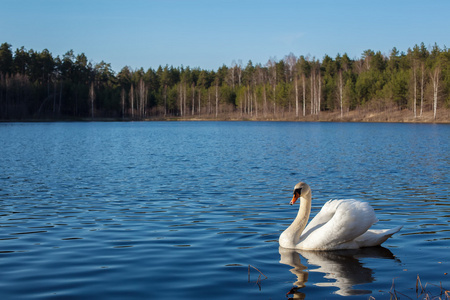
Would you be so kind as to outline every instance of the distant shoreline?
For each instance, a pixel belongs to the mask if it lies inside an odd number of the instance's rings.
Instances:
[[[330,122],[353,123],[404,123],[427,124],[450,124],[450,109],[439,109],[435,120],[432,111],[426,111],[420,116],[414,117],[413,112],[407,109],[395,111],[385,111],[379,112],[360,110],[362,111],[352,111],[344,113],[342,117],[339,111],[331,112],[322,112],[318,115],[309,115],[297,117],[291,114],[286,114],[278,116],[269,115],[265,117],[260,115],[251,117],[245,116],[240,116],[240,113],[218,115],[217,119],[213,114],[209,117],[204,115],[200,116],[178,117],[180,116],[152,116],[141,119],[135,119],[116,117],[118,118],[77,118],[73,117],[65,118],[32,118],[8,120],[0,120],[0,123],[13,122],[123,122],[140,121],[144,122],[149,121],[226,121],[252,121],[256,122],[263,121],[276,122],[280,121],[295,122]]]
[[[379,51],[365,50],[361,58],[352,59],[344,53],[333,58],[326,54],[322,60],[291,54],[280,60],[271,59],[265,64],[254,65],[250,60],[246,66],[240,64],[224,65],[215,71],[186,67],[160,66],[156,69],[132,69],[125,67],[117,74],[111,69],[111,65],[104,62],[92,65],[84,54],[76,55],[71,50],[62,57],[54,57],[46,48],[42,52],[26,51],[24,47],[13,51],[10,44],[4,42],[0,47],[4,62],[0,69],[0,119],[16,121],[51,121],[164,120],[229,120],[286,121],[389,122],[436,123],[449,123],[450,70],[449,66],[450,52],[446,47],[442,49],[436,44],[427,48],[423,43],[401,53],[394,47],[390,55],[384,55]]]

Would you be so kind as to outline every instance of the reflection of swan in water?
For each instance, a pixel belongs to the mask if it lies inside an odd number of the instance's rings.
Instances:
[[[308,274],[307,267],[301,263],[301,257],[305,258],[309,265],[319,266],[317,269],[310,269],[309,272],[319,272],[325,274],[326,281],[315,283],[316,286],[331,287],[339,288],[335,293],[342,296],[370,294],[371,290],[362,290],[354,289],[355,285],[370,283],[374,281],[373,273],[372,269],[364,266],[360,261],[361,258],[376,258],[395,259],[394,255],[387,249],[382,247],[375,247],[353,250],[325,251],[311,251],[288,249],[279,246],[279,252],[281,256],[280,263],[292,266],[291,272],[297,276],[297,281],[293,284],[298,287],[294,289],[294,298],[303,299],[305,295],[297,291],[297,289],[303,288],[308,278]],[[336,281],[328,281],[333,278]]]
[[[299,197],[301,202],[297,216],[290,226],[280,235],[279,242],[280,246],[291,249],[318,250],[329,250],[356,249],[381,245],[386,240],[401,229],[401,226],[392,229],[374,230],[369,228],[378,221],[375,215],[373,208],[367,203],[361,202],[354,200],[331,200],[326,203],[318,214],[317,214],[306,227],[311,209],[311,192],[310,188],[306,183],[300,182],[294,187],[294,196],[290,204],[294,204]]]
[[[297,280],[294,284],[294,287],[287,293],[293,295],[295,299],[305,299],[305,294],[298,291],[299,289],[303,288],[308,280],[308,271],[304,271],[308,268],[301,263],[300,255],[295,250],[283,248],[284,247],[279,247],[280,259],[280,263],[288,265],[294,267],[289,271],[297,276]]]

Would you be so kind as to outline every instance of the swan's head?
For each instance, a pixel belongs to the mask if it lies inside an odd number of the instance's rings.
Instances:
[[[290,205],[294,204],[299,198],[306,195],[311,192],[310,189],[309,185],[303,182],[299,182],[294,188],[293,197],[290,203]]]

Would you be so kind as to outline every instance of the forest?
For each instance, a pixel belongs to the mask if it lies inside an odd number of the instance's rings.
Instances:
[[[271,57],[265,64],[237,61],[233,61],[230,66],[224,65],[216,70],[206,70],[188,67],[160,66],[156,69],[131,69],[125,66],[116,74],[108,62],[92,63],[84,53],[76,54],[71,50],[63,55],[54,57],[47,48],[40,52],[21,47],[13,51],[10,44],[4,42],[0,47],[0,120],[98,120],[105,119],[128,120],[173,119],[253,119],[258,120],[299,119],[334,111],[340,118],[353,111],[360,110],[381,112],[407,110],[415,118],[421,118],[425,112],[431,113],[435,119],[440,109],[450,109],[450,51],[446,47],[415,45],[405,53],[393,48],[388,55],[370,50],[363,51],[360,58],[351,58],[345,53],[334,58],[326,55],[321,59],[302,55],[298,57],[291,53],[279,60]]]

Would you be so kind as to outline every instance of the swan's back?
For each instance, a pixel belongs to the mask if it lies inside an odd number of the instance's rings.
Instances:
[[[355,240],[360,236],[367,232],[370,227],[378,221],[375,215],[373,208],[367,203],[358,201],[351,199],[345,200],[330,200],[323,206],[321,210],[311,221],[307,226],[300,237],[300,241],[295,248],[318,250],[344,249],[361,248]]]

